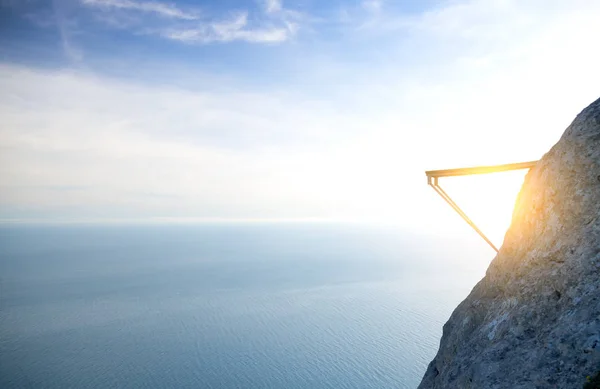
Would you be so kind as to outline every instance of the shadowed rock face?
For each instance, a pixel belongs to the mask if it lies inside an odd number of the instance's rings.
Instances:
[[[420,385],[419,389],[486,388],[526,389],[537,388],[583,388],[587,377],[600,372],[600,98],[578,115],[557,143],[527,175],[515,206],[512,222],[499,253],[490,265],[485,276],[453,313],[445,325],[438,353],[430,364]]]

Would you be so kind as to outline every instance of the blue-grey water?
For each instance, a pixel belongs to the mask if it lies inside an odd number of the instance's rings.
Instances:
[[[483,273],[491,254],[476,240],[435,237],[383,229],[352,226],[286,224],[154,226],[0,226],[0,388],[415,388],[438,346],[442,325]]]

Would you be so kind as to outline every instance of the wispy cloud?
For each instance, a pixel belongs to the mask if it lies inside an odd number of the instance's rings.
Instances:
[[[264,0],[264,4],[266,13],[270,14],[282,11],[282,9],[283,9],[281,0]]]
[[[290,29],[280,27],[248,28],[248,14],[244,12],[235,16],[229,20],[215,22],[204,24],[194,28],[178,29],[168,29],[160,32],[160,35],[168,39],[188,43],[203,43],[240,41],[270,43],[282,42],[288,39],[291,33]]]
[[[295,10],[285,8],[280,0],[261,0],[258,4],[258,10],[230,10],[224,15],[214,15],[214,12],[206,12],[212,16],[204,16],[197,10],[184,9],[173,4],[155,1],[113,0],[81,0],[82,4],[88,8],[98,10],[103,13],[96,15],[96,19],[109,27],[127,29],[148,35],[156,35],[173,41],[191,44],[205,44],[221,42],[243,41],[253,43],[281,43],[291,38],[297,33],[300,24],[303,19],[303,14]],[[161,17],[162,21],[151,18],[131,18],[132,13],[139,14],[150,14]]]
[[[382,9],[383,3],[382,5],[382,0],[363,0],[361,4],[362,8],[368,12],[371,13],[379,13]]]
[[[0,67],[0,85],[5,93],[0,96],[0,114],[6,119],[0,133],[0,146],[5,151],[0,156],[0,203],[3,209],[32,209],[39,206],[62,214],[95,216],[100,211],[107,217],[155,215],[218,217],[301,217],[322,216],[311,207],[321,207],[316,196],[324,186],[312,187],[306,180],[316,179],[331,187],[325,175],[314,175],[321,167],[319,160],[305,154],[303,143],[318,144],[328,128],[344,128],[345,136],[353,121],[332,111],[323,117],[323,109],[297,99],[285,102],[272,92],[258,93],[239,91],[184,91],[170,88],[141,86],[77,73],[32,71],[17,67]],[[75,186],[82,190],[56,192],[56,186]]]
[[[59,34],[62,48],[65,55],[71,62],[76,63],[81,62],[83,58],[83,50],[78,47],[73,41],[71,28],[72,26],[72,22],[65,13],[62,3],[56,0],[52,2],[53,19]]]
[[[249,11],[241,11],[226,19],[207,21],[199,25],[185,28],[177,28],[162,30],[159,34],[165,38],[187,43],[202,43],[244,41],[254,43],[278,43],[286,41],[293,37],[298,31],[300,23],[306,20],[301,12],[283,7],[281,0],[265,0],[261,2],[263,15],[250,21]]]
[[[195,12],[185,11],[172,4],[153,1],[114,0],[82,0],[82,4],[87,6],[107,9],[124,10],[130,10],[156,14],[162,17],[186,20],[197,20],[200,16]]]

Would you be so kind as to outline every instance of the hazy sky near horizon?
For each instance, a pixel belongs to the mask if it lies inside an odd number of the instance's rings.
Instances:
[[[600,95],[599,2],[590,0],[327,1],[301,0],[148,1],[144,0],[1,0],[0,5],[0,219],[70,220],[167,218],[393,220],[409,225],[425,225],[446,217],[454,223],[456,218],[425,184],[423,170],[539,159],[557,140],[576,114]],[[502,189],[515,194],[520,179]]]

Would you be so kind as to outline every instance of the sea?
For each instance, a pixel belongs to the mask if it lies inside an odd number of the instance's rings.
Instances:
[[[494,253],[473,236],[431,235],[388,227],[317,223],[219,223],[190,225],[0,225],[0,388],[316,388],[416,388],[438,347],[444,322],[483,275]]]

